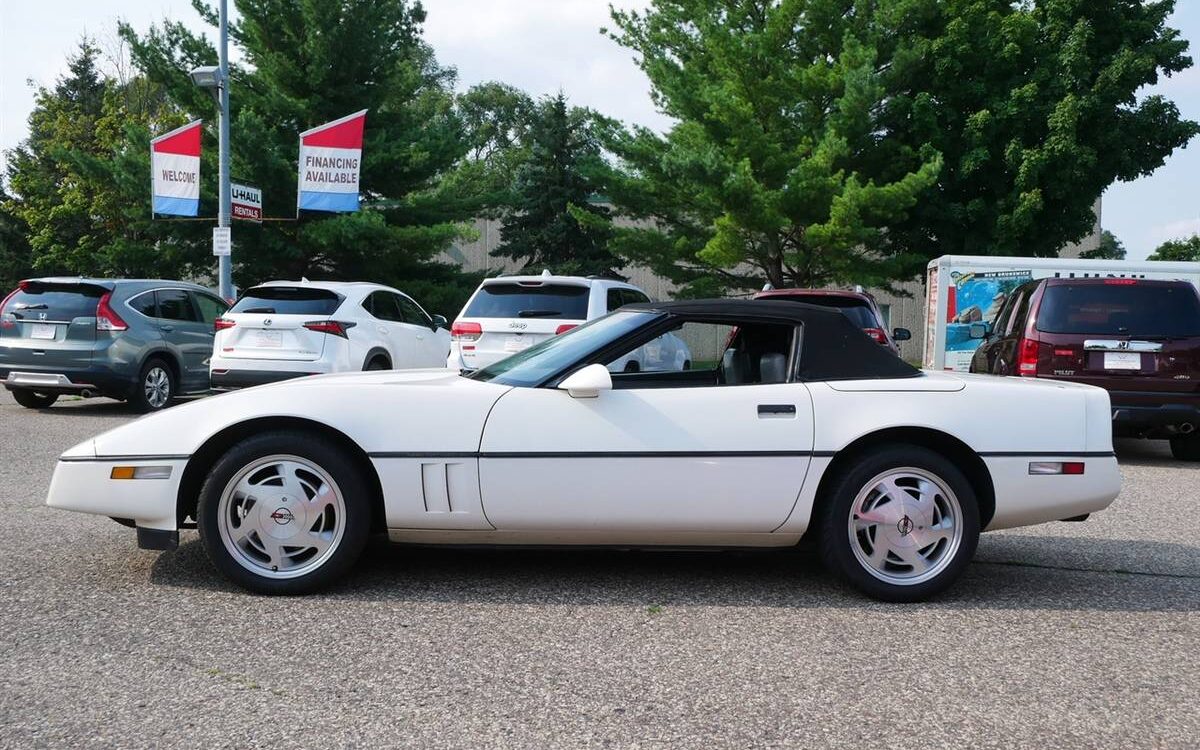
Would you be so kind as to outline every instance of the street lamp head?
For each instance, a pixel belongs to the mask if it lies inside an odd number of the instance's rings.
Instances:
[[[190,76],[194,84],[200,87],[213,89],[218,88],[222,85],[222,78],[219,66],[202,66],[194,69],[190,72]]]

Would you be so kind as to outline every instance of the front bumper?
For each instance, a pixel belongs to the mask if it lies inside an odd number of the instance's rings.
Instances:
[[[82,450],[73,449],[58,460],[46,499],[47,506],[59,509],[132,520],[139,529],[173,532],[178,530],[177,503],[179,487],[187,460],[187,456],[86,456]],[[112,469],[117,466],[150,467],[170,467],[170,475],[162,479],[135,479],[115,480],[111,478]],[[148,533],[148,538],[162,536]]]

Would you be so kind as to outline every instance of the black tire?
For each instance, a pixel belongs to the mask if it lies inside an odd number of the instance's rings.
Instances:
[[[21,406],[32,409],[44,409],[49,407],[56,402],[58,398],[58,394],[48,393],[40,393],[32,390],[24,389],[16,389],[11,391],[14,398]]]
[[[1178,460],[1192,462],[1196,462],[1200,461],[1200,433],[1195,432],[1186,436],[1175,437],[1170,439],[1170,446],[1173,457]]]
[[[947,589],[963,572],[975,553],[980,532],[978,504],[974,490],[963,474],[947,459],[934,451],[916,446],[903,445],[875,449],[856,458],[834,475],[828,493],[823,497],[816,518],[820,555],[826,566],[868,597],[891,602],[914,602],[927,599]],[[892,534],[891,524],[882,523],[852,540],[850,533],[851,513],[860,492],[866,491],[876,479],[890,471],[904,468],[915,469],[937,479],[949,489],[958,505],[957,523],[962,530],[956,545],[950,540],[933,543],[928,549],[930,558],[942,554],[930,567],[931,577],[910,582],[884,580],[879,575],[890,575],[896,578],[917,575],[916,570],[885,551],[881,565],[894,571],[874,572],[868,561],[860,561],[856,548],[868,555],[861,545],[871,543],[884,530]],[[906,538],[918,543],[917,533],[930,533],[920,523],[920,517],[913,521],[906,510],[895,528],[895,538],[902,542]]]
[[[301,432],[277,432],[259,434],[241,441],[227,451],[209,472],[200,492],[197,510],[197,525],[202,542],[210,559],[220,572],[240,586],[258,593],[283,595],[308,593],[325,587],[344,576],[358,560],[368,540],[371,525],[372,505],[368,484],[361,478],[361,470],[339,445],[319,435]],[[340,492],[345,505],[344,524],[340,540],[323,562],[310,571],[293,578],[276,578],[254,572],[233,556],[221,534],[221,498],[227,487],[246,467],[270,456],[295,456],[314,464],[330,476]]]
[[[160,357],[151,357],[144,363],[128,400],[128,404],[138,413],[145,413],[162,410],[168,406],[176,395],[178,386],[174,371],[168,362]],[[164,383],[166,388],[165,398],[161,395],[162,391],[157,387]],[[153,395],[150,391],[151,379],[155,385],[156,391]]]
[[[370,360],[364,368],[364,371],[382,371],[391,369],[390,364],[382,357],[378,356]]]

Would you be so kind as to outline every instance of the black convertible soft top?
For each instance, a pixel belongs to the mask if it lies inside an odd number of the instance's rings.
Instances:
[[[837,309],[793,301],[764,299],[758,300],[712,299],[635,304],[624,306],[623,310],[664,313],[672,316],[713,321],[753,321],[802,326],[800,349],[799,378],[806,381],[909,378],[921,376],[921,372],[905,362],[872,339],[852,321]]]

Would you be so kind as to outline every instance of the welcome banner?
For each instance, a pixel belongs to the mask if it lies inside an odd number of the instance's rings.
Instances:
[[[197,216],[199,207],[200,183],[201,121],[197,120],[151,140],[152,164],[152,213],[166,215]]]
[[[337,212],[351,212],[359,210],[359,188],[363,134],[367,109],[311,129],[300,134],[298,209]]]

